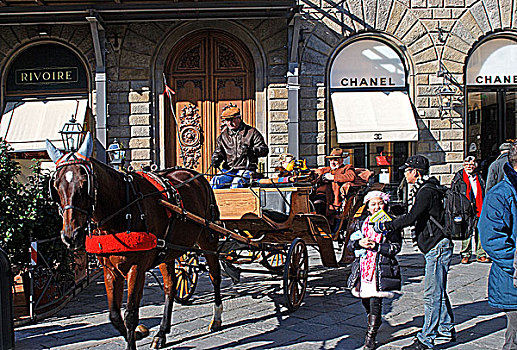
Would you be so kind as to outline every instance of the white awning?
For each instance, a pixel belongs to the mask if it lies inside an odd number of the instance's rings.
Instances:
[[[340,91],[331,93],[331,97],[336,124],[338,143],[378,142],[397,141],[418,141],[418,129],[409,97],[406,92],[398,91],[385,92],[373,91],[348,92]]]
[[[45,140],[48,139],[59,149],[63,149],[63,143],[59,132],[62,128],[65,122],[69,122],[73,115],[79,124],[84,125],[87,107],[88,103],[87,99],[67,99],[65,100],[27,101],[7,102],[0,123],[0,137],[7,141],[13,148],[15,152],[22,152],[43,151],[46,149]]]

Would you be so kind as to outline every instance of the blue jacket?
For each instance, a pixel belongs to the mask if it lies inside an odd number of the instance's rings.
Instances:
[[[488,286],[488,300],[490,306],[505,309],[517,309],[517,288],[513,286],[514,264],[514,257],[516,249],[517,229],[517,173],[507,163],[504,167],[504,179],[487,192],[478,225],[480,239],[482,246],[493,261],[490,271]]]

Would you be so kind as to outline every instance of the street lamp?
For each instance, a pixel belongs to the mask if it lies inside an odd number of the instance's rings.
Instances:
[[[119,169],[123,167],[125,159],[125,151],[121,146],[117,139],[115,138],[113,142],[108,147],[107,152],[106,150],[111,165],[115,168]]]
[[[67,152],[74,152],[78,150],[84,138],[85,131],[83,130],[82,125],[78,123],[72,114],[70,121],[65,123],[62,128],[59,132],[61,136],[63,142],[64,150]]]

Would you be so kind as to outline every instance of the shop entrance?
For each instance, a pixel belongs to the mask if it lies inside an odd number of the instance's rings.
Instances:
[[[202,172],[208,169],[217,138],[221,131],[221,122],[220,115],[224,106],[231,103],[240,107],[243,120],[246,124],[255,126],[254,79],[254,65],[249,51],[238,39],[226,33],[215,31],[200,31],[186,38],[173,48],[167,62],[166,75],[169,86],[175,91],[172,102],[176,118],[170,113],[169,100],[166,105],[167,115],[165,128],[166,154],[167,166],[181,165],[190,167]],[[197,109],[189,109],[186,114],[184,107],[194,105]]]
[[[516,139],[517,107],[517,88],[499,88],[477,89],[469,89],[467,95],[468,100],[467,127],[467,154],[476,156],[483,168],[483,173],[486,176],[488,166],[499,154],[498,146],[508,139]]]

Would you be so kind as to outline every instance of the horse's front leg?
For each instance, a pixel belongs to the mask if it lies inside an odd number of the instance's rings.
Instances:
[[[139,318],[139,308],[145,281],[145,268],[134,264],[131,268],[127,276],[128,286],[128,297],[124,320],[127,333],[127,350],[136,350],[136,341],[137,339],[135,330],[138,324]]]
[[[220,290],[221,278],[221,271],[218,256],[214,254],[205,254],[205,258],[209,267],[209,276],[213,285],[214,291],[215,301],[213,318],[209,326],[209,330],[213,332],[218,331],[222,329],[222,316],[223,308]],[[215,247],[214,249],[211,251],[215,251]]]
[[[171,263],[163,263],[159,266],[163,279],[165,299],[164,310],[159,330],[153,339],[151,346],[152,349],[159,349],[165,347],[166,343],[166,335],[171,331],[172,315],[175,293],[176,295],[176,278],[174,261]]]
[[[127,333],[121,313],[121,309],[125,278],[109,266],[107,266],[104,262],[100,262],[104,265],[104,279],[108,302],[109,312],[109,318],[112,324],[126,340],[127,338]]]

